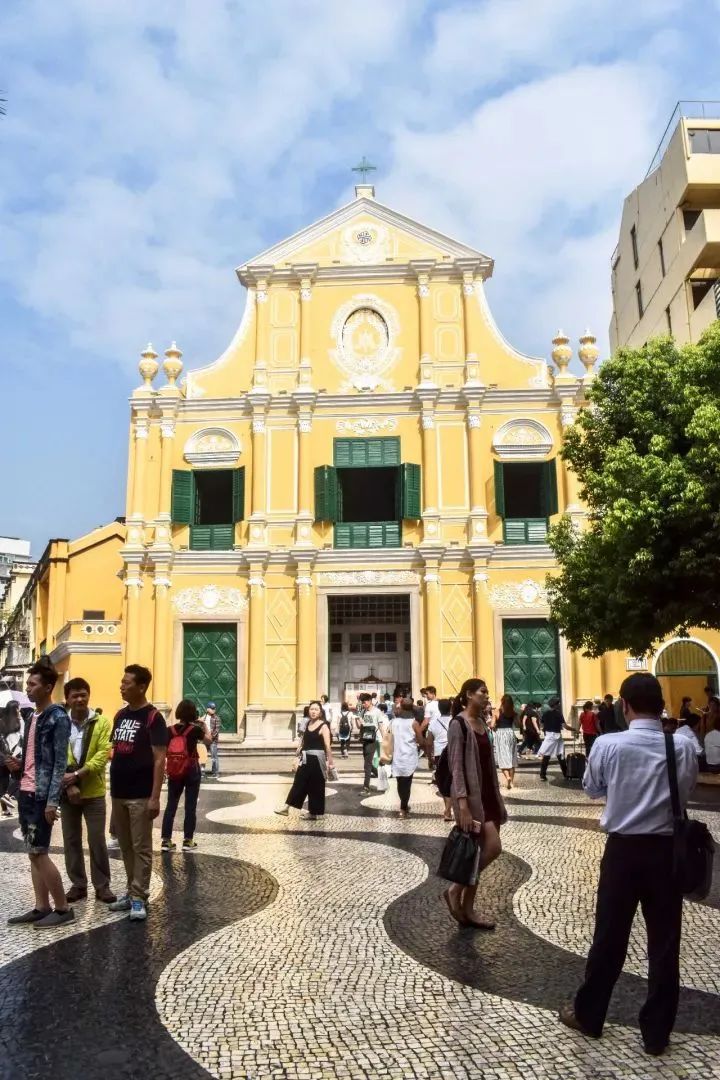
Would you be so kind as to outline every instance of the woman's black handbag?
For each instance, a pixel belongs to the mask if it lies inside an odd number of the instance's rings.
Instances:
[[[442,878],[461,885],[469,886],[477,884],[481,851],[478,834],[465,833],[455,825],[451,831],[445,844],[437,873]]]
[[[687,813],[682,813],[680,807],[677,777],[677,768],[673,737],[665,733],[666,755],[674,825],[673,864],[673,875],[684,896],[693,900],[701,900],[706,898],[711,889],[715,844],[709,829],[704,823],[688,818]]]

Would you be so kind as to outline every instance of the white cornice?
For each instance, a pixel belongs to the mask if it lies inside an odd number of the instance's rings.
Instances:
[[[325,414],[339,410],[343,416],[355,409],[380,408],[406,412],[413,407],[420,408],[420,402],[414,388],[407,391],[387,393],[360,392],[345,394],[318,393],[315,400],[314,417],[319,420]],[[235,398],[221,398],[183,399],[179,404],[178,422],[190,422],[194,417],[221,414],[225,420],[248,420],[251,416],[251,399],[246,395]],[[480,408],[482,412],[496,410],[503,406],[517,406],[519,415],[529,405],[553,406],[557,407],[552,388],[521,388],[504,390],[490,387],[486,392]],[[439,390],[436,400],[436,406],[454,406],[460,409],[466,405],[463,387]],[[286,412],[288,416],[294,416],[296,411],[292,395],[272,395],[267,409],[271,412]]]
[[[550,567],[555,567],[555,558],[549,546],[544,544],[521,544],[515,545],[497,544],[494,549],[489,555],[489,559],[494,562],[500,562],[525,563],[529,568],[537,569],[537,563],[546,564]]]
[[[311,244],[324,235],[348,221],[360,213],[401,229],[425,243],[442,251],[455,259],[471,259],[480,262],[478,268],[484,277],[491,277],[494,262],[490,257],[412,219],[372,199],[358,198],[348,203],[259,254],[238,268],[236,272],[241,282],[251,286],[255,276],[254,267],[273,265],[279,268],[276,272],[285,273],[285,267],[277,265],[290,262],[293,253]],[[352,275],[357,275],[359,267],[350,268]],[[317,281],[325,268],[319,268]]]
[[[54,664],[73,654],[121,654],[122,646],[120,642],[113,643],[88,641],[89,642],[63,642],[49,654],[50,661]]]

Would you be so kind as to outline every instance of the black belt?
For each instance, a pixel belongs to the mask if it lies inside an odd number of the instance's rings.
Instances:
[[[654,833],[650,834],[636,833],[625,833],[611,832],[607,834],[609,839],[627,841],[646,841],[650,840],[655,841],[670,841],[674,838],[672,833]]]

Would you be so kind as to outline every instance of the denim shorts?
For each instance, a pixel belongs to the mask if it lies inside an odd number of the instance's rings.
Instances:
[[[45,818],[47,799],[37,799],[34,794],[20,790],[17,794],[18,811],[20,828],[30,854],[46,854],[49,850],[52,826]]]

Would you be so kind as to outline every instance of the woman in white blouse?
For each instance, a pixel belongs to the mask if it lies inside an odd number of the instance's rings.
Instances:
[[[394,717],[391,725],[392,747],[392,774],[396,779],[398,794],[400,798],[400,818],[407,818],[409,811],[409,801],[413,775],[419,762],[419,750],[424,741],[421,726],[416,717],[412,697],[404,695],[399,710]]]

